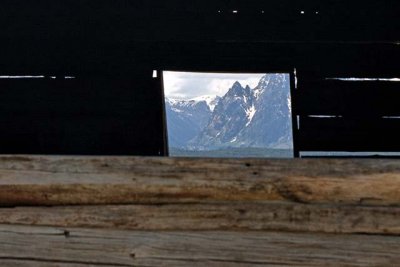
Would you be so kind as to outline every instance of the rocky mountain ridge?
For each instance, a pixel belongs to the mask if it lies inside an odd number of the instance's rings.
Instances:
[[[221,97],[206,96],[190,100],[166,100],[169,140],[170,147],[192,150],[212,150],[224,148],[238,148],[242,147],[265,148],[277,148],[292,149],[292,130],[289,74],[265,74],[253,90],[248,86],[242,86],[239,82],[235,82],[225,95]]]

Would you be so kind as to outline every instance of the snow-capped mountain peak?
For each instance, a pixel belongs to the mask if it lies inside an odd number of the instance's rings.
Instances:
[[[201,101],[205,101],[209,107],[211,111],[214,111],[215,107],[218,103],[218,102],[221,98],[220,96],[214,95],[204,95],[195,98],[189,99],[192,101],[200,102]]]

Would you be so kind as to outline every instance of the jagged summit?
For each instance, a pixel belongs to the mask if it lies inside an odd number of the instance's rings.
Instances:
[[[233,85],[228,91],[225,96],[221,97],[224,98],[226,96],[241,96],[246,90],[246,88],[243,88],[241,84],[237,81],[233,84]]]
[[[241,87],[243,86],[239,83],[241,82],[236,81],[233,85],[232,88],[235,87]]]

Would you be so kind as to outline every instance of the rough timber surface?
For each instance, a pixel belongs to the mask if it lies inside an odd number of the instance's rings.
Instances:
[[[396,160],[359,160],[320,159],[300,160],[147,158],[132,157],[0,156],[0,266],[195,266],[398,266],[400,259],[400,162]]]
[[[144,232],[86,229],[75,228],[71,229],[46,227],[28,227],[0,225],[0,261],[8,265],[21,266],[323,266],[396,266],[400,261],[400,243],[398,238],[385,236],[337,235],[298,233],[268,232],[233,232],[229,231],[199,232],[188,231],[178,232]]]
[[[288,201],[298,203],[335,203],[353,205],[400,205],[400,163],[396,160],[340,160],[336,159],[316,160],[212,159],[158,158],[121,157],[60,157],[28,156],[1,156],[0,161],[0,204],[4,206],[33,205],[78,205],[125,204],[200,203],[210,201]]]
[[[400,208],[394,207],[373,207],[353,206],[296,204],[283,202],[249,202],[243,203],[216,202],[204,204],[168,204],[160,205],[78,206],[54,207],[21,207],[9,209],[0,209],[0,224],[41,225],[46,226],[69,227],[111,228],[116,229],[166,231],[183,231],[192,230],[196,231],[213,230],[258,231],[256,230],[273,231],[340,233],[355,233],[389,235],[400,235]]]

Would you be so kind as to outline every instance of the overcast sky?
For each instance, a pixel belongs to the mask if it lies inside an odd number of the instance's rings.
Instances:
[[[232,87],[233,83],[237,81],[241,83],[244,88],[247,84],[252,88],[256,87],[259,81],[264,74],[247,74],[203,73],[177,72],[167,72],[169,71],[163,73],[164,79],[164,84],[165,96],[172,99],[189,99],[204,95],[217,95],[222,96]]]

